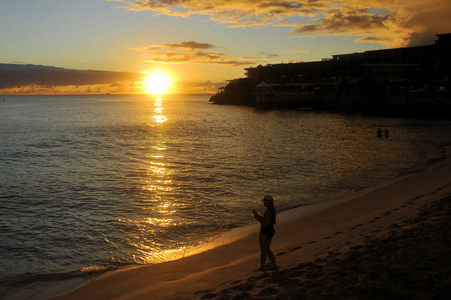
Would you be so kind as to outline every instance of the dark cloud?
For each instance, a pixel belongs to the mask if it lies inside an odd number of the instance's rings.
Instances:
[[[435,35],[438,34],[451,33],[451,1],[447,0],[444,4],[439,1],[435,1],[428,3],[426,1],[424,6],[418,8],[415,14],[410,17],[405,24],[405,26],[413,28],[417,27],[419,28],[410,34],[408,41],[408,46],[416,46],[429,44],[433,44],[436,39]]]
[[[197,50],[201,49],[202,50],[214,48],[215,47],[211,44],[207,43],[200,43],[193,41],[185,41],[185,42],[174,44],[154,45],[137,47],[126,49],[128,50],[132,50],[139,51],[143,52],[156,50],[161,49],[172,49],[189,50],[194,51],[192,50]]]
[[[364,10],[362,11],[347,11],[349,12],[336,11],[319,20],[317,24],[310,24],[304,25],[292,31],[294,33],[326,32],[336,34],[340,34],[344,32],[356,34],[357,33],[364,34],[364,33],[377,31],[381,29],[388,29],[384,22],[388,21],[388,16],[380,15],[373,15]]]
[[[259,54],[264,56],[265,57],[269,59],[277,57],[279,57],[279,55],[278,54],[270,53],[260,52]]]
[[[276,8],[294,9],[299,8],[303,5],[301,3],[291,2],[286,1],[288,2],[272,1],[274,2],[265,2],[257,5],[261,8],[265,8],[272,7],[270,8],[278,7]]]
[[[200,49],[208,49],[213,48],[213,45],[206,43],[200,43],[192,41],[187,41],[189,42],[183,42],[179,44],[170,44],[164,45],[170,48],[179,49],[187,49],[191,50]]]
[[[426,30],[425,32],[417,33],[413,33],[410,37],[407,46],[419,46],[433,44],[437,38],[436,35],[437,34],[442,32],[436,32],[438,31],[433,29],[431,30]]]
[[[27,64],[0,64],[0,89],[11,88],[16,88],[26,86],[40,86],[44,87],[61,86],[67,86],[72,85],[79,86],[101,84],[111,84],[115,82],[130,81],[138,80],[143,75],[136,73],[103,71],[85,70],[76,70],[47,66]]]
[[[376,43],[387,42],[387,38],[381,37],[367,36],[369,37],[366,37],[359,40],[362,42],[369,42]]]
[[[391,43],[391,39],[389,37],[379,36],[369,36],[362,38],[355,41],[357,43],[372,43],[383,44],[387,44]],[[403,44],[405,44],[404,42]]]
[[[320,25],[308,24],[307,25],[303,25],[298,28],[291,31],[293,33],[309,33],[318,32],[321,30],[321,26]]]

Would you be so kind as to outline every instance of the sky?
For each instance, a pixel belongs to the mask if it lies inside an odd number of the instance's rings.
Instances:
[[[451,0],[299,0],[290,1],[268,0],[79,0],[2,0],[0,4],[0,94],[106,93],[142,93],[150,73],[163,72],[173,79],[171,92],[184,93],[214,92],[228,80],[244,77],[244,68],[270,64],[321,60],[335,55],[381,49],[434,44],[437,34],[451,33]]]

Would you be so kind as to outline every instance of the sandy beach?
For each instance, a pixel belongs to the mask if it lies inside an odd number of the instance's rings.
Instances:
[[[420,171],[402,176],[385,183],[362,190],[341,201],[317,207],[298,209],[279,216],[272,247],[281,271],[256,272],[259,264],[258,227],[253,227],[250,233],[235,241],[177,260],[164,263],[108,273],[71,292],[52,299],[440,299],[449,292],[451,281],[450,229],[451,225],[451,146],[445,146],[442,160],[430,164]]]

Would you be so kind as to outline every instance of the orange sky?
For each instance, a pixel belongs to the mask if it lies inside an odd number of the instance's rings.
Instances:
[[[172,91],[182,93],[196,93],[213,92],[227,80],[245,76],[243,68],[274,63],[320,60],[335,54],[351,53],[384,48],[414,46],[434,43],[436,34],[451,32],[451,0],[377,0],[373,1],[341,0],[304,0],[288,1],[266,0],[239,1],[199,0],[134,0],[81,0],[11,1],[7,0],[0,3],[0,94],[81,93],[140,93],[144,91],[143,79],[148,72],[163,71],[171,75],[173,82]]]

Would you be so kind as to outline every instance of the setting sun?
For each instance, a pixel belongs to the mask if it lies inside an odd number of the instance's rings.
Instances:
[[[143,88],[147,94],[154,94],[158,95],[171,93],[170,92],[172,83],[172,79],[171,78],[168,74],[161,72],[151,73],[145,72],[148,76],[145,77],[143,83]]]

